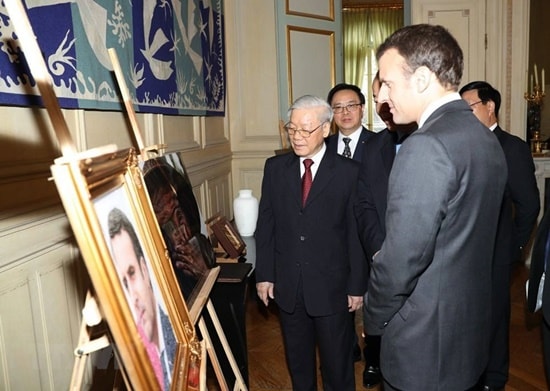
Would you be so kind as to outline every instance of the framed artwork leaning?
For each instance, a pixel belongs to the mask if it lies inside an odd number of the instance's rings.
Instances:
[[[175,274],[188,308],[193,307],[197,295],[208,278],[210,270],[216,266],[216,258],[213,248],[205,231],[205,224],[198,207],[189,178],[182,161],[177,153],[171,153],[163,156],[146,160],[142,168],[146,186],[162,235],[166,244]]]
[[[199,390],[202,375],[198,369],[204,359],[204,349],[198,340],[169,258],[167,250],[149,199],[135,153],[132,149],[117,151],[115,147],[104,147],[80,155],[60,158],[50,167],[53,177],[93,285],[93,292],[99,305],[102,316],[108,326],[113,348],[125,373],[125,379],[133,389],[162,390]]]
[[[232,224],[228,221],[226,217],[218,214],[209,219],[206,223],[214,240],[221,245],[221,246],[230,258],[238,258],[244,254],[246,246],[241,236]]]

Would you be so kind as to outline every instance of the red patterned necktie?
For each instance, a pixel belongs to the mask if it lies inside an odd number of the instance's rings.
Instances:
[[[312,185],[312,178],[311,165],[314,163],[312,159],[306,159],[303,161],[304,167],[305,165],[305,170],[304,174],[302,178],[302,206],[305,206],[306,201],[310,190]]]

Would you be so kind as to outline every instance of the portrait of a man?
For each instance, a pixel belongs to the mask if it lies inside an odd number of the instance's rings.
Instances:
[[[177,169],[164,158],[149,159],[144,164],[143,169],[146,185],[152,204],[159,225],[169,253],[173,268],[187,305],[191,306],[201,282],[208,274],[209,269],[215,266],[215,257],[213,249],[208,239],[201,231],[202,220],[192,187],[183,168]]]
[[[155,294],[154,285],[158,287],[153,274],[149,267],[139,239],[132,223],[126,214],[120,209],[116,207],[110,210],[107,219],[109,244],[117,273],[131,310],[140,336],[144,344],[157,379],[162,390],[169,390],[172,378],[173,362],[176,351],[176,341],[170,320],[163,307],[161,297]]]

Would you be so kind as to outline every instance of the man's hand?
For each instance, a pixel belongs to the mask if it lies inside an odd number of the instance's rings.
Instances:
[[[260,282],[256,284],[257,293],[260,299],[264,304],[264,305],[268,307],[269,299],[274,299],[274,283],[270,282]]]
[[[361,308],[363,303],[363,296],[352,296],[348,295],[348,306],[349,312],[352,312],[357,310]]]

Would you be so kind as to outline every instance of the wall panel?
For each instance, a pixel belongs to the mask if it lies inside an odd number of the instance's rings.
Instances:
[[[79,289],[74,283],[79,280],[74,274],[79,270],[72,246],[67,242],[61,242],[53,246],[46,248],[0,270],[0,360],[7,371],[0,373],[0,388],[4,390],[53,390],[66,389],[70,381],[71,370],[74,359],[73,351],[76,346],[79,315],[76,294]]]

